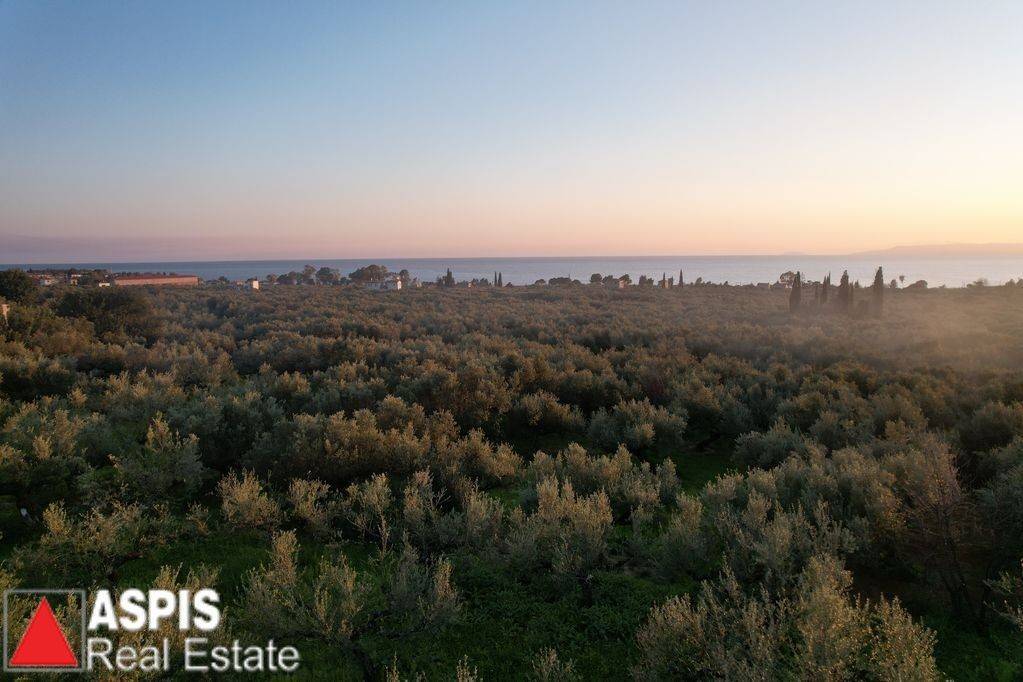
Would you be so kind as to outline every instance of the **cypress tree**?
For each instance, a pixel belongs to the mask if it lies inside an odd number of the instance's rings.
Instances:
[[[830,284],[831,286],[831,276],[829,272],[824,279],[822,284],[821,295],[821,303],[824,304],[828,303]]]
[[[681,288],[684,286],[684,274],[682,269],[680,269],[679,276],[679,282],[678,287]]]
[[[801,274],[798,270],[793,280],[789,301],[790,312],[796,312],[800,309],[802,292]]]
[[[846,310],[850,308],[852,304],[852,292],[847,271],[843,271],[837,295],[837,300],[840,308]]]
[[[884,277],[882,267],[878,266],[872,287],[872,311],[874,315],[881,316],[883,311],[884,287]]]

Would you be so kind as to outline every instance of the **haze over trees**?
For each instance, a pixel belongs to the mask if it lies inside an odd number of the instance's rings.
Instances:
[[[216,587],[223,595],[232,636],[298,645],[306,673],[326,679],[450,679],[475,669],[483,679],[1019,679],[1023,669],[1023,286],[891,291],[880,270],[864,303],[885,315],[816,314],[801,272],[797,288],[567,286],[551,288],[443,287],[378,294],[355,287],[268,287],[258,292],[222,287],[171,290],[36,288],[0,329],[0,582],[6,587]],[[833,303],[852,309],[854,286],[844,274]],[[314,269],[295,278],[331,276]],[[829,302],[826,277],[818,298]]]

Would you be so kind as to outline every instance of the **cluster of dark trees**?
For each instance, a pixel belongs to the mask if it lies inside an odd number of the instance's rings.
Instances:
[[[393,276],[407,282],[411,280],[411,274],[405,269],[393,274],[386,266],[377,264],[370,264],[356,269],[347,275],[343,275],[335,268],[324,266],[317,269],[314,265],[306,265],[301,272],[295,271],[282,274],[269,274],[266,279],[270,284],[293,285],[340,285],[356,283],[384,281]]]
[[[318,269],[308,264],[301,272],[293,271],[289,273],[276,275],[268,275],[267,280],[272,284],[345,284],[386,280],[393,274],[407,283],[411,278],[410,273],[404,269],[397,273],[391,273],[385,265],[371,264],[360,268],[346,276],[342,276],[335,268],[323,267]],[[673,277],[669,278],[666,273],[659,279],[641,274],[637,284],[644,287],[684,287],[684,273],[680,270],[677,285]],[[619,277],[595,273],[590,276],[589,284],[599,284],[616,285],[620,282],[630,286],[633,282],[630,275],[626,274]],[[473,278],[462,283],[475,287],[505,286],[502,272],[495,271],[492,278]],[[578,280],[567,277],[556,276],[549,279],[537,280],[534,284],[538,286],[562,286],[583,284]],[[445,274],[436,278],[437,286],[453,287],[460,283],[448,268]],[[702,277],[696,284],[703,284]]]
[[[470,280],[465,280],[461,284],[473,287],[501,287],[505,286],[503,279],[503,273],[495,271],[492,280],[487,278],[473,278]],[[436,279],[437,286],[448,287],[453,287],[459,284],[449,267],[444,275],[440,276]]]
[[[38,286],[34,279],[22,270],[14,269],[0,270],[0,299],[21,303],[33,300],[37,294]]]
[[[318,269],[309,264],[300,272],[295,271],[278,275],[272,274],[267,276],[267,281],[272,284],[295,285],[341,285],[371,282],[381,282],[392,278],[397,278],[407,285],[412,281],[412,275],[406,268],[392,273],[386,266],[378,264],[371,264],[361,267],[346,275],[342,275],[337,269],[324,266]],[[486,278],[475,278],[466,282],[474,286],[504,286],[503,273],[495,272],[493,280]],[[436,279],[436,285],[453,287],[458,283],[449,268],[445,274]]]
[[[856,294],[861,289],[859,282],[851,283],[847,271],[843,271],[838,287],[833,287],[830,272],[821,282],[810,285],[813,295],[812,304],[815,309],[822,310],[828,305],[842,312],[863,315],[882,316],[884,308],[885,288],[897,289],[895,280],[886,286],[882,267],[878,267],[873,283],[869,288],[868,298],[859,301]],[[789,297],[789,308],[791,313],[806,310],[808,301],[804,301],[804,289],[809,286],[803,281],[802,272],[796,272],[792,279]],[[832,295],[832,288],[836,289]]]
[[[789,315],[785,291],[694,286],[671,298],[638,286],[612,295],[603,287],[496,290],[437,289],[414,297],[382,297],[357,289],[275,287],[256,297],[231,289],[35,291],[0,329],[0,524],[4,545],[0,584],[9,586],[217,587],[225,598],[232,635],[299,645],[306,669],[332,679],[459,678],[616,679],[937,679],[1023,675],[1023,573],[1023,292],[1016,287],[884,294],[884,317]]]

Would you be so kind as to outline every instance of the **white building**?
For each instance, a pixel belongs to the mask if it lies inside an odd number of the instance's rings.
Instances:
[[[362,283],[363,288],[373,291],[387,291],[400,290],[402,287],[402,280],[395,278],[385,280],[366,282]]]

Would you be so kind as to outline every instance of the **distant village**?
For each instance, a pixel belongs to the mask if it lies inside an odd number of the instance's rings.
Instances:
[[[714,283],[699,277],[686,283],[684,271],[680,270],[677,277],[663,273],[660,278],[642,275],[634,282],[629,274],[619,276],[594,273],[585,281],[564,276],[539,279],[528,285],[505,284],[502,272],[494,272],[493,278],[457,279],[450,269],[434,281],[422,281],[405,269],[393,273],[384,265],[370,264],[345,275],[335,268],[307,265],[300,271],[266,275],[264,279],[254,278],[232,281],[225,277],[206,281],[196,275],[167,272],[150,273],[126,272],[115,273],[104,269],[28,269],[25,273],[40,286],[62,285],[107,287],[116,286],[195,286],[232,287],[253,290],[276,286],[352,286],[374,291],[398,291],[408,289],[443,287],[473,288],[526,286],[543,287],[597,286],[611,289],[646,288],[676,289],[688,286],[733,286],[755,289],[791,289],[796,286],[818,290],[830,282],[830,275],[821,281],[807,280],[794,271],[783,272],[776,281],[737,285],[728,282]],[[928,285],[923,279],[906,284],[904,276],[887,283],[891,289],[926,289]],[[979,281],[970,286],[985,286],[984,282]],[[849,285],[859,289],[859,281]]]
[[[49,286],[60,285],[109,287],[110,286],[144,286],[149,285],[196,286],[202,283],[199,276],[173,273],[112,273],[108,270],[100,269],[85,269],[69,268],[67,269],[29,269],[24,272],[40,286]]]
[[[787,290],[798,288],[817,298],[825,297],[832,278],[830,274],[819,280],[811,280],[794,271],[783,272],[775,282],[733,284],[728,281],[717,283],[699,277],[687,282],[684,271],[680,270],[677,277],[663,273],[659,278],[642,275],[635,282],[628,273],[619,276],[594,273],[585,281],[564,276],[535,280],[532,284],[516,285],[504,282],[503,272],[495,271],[492,278],[457,279],[450,269],[433,281],[422,281],[405,269],[395,272],[380,264],[369,264],[345,275],[335,268],[306,265],[302,270],[232,281],[225,277],[205,281],[199,275],[170,272],[113,272],[103,269],[27,269],[24,274],[43,287],[58,285],[112,287],[135,286],[184,287],[233,287],[249,290],[278,286],[346,286],[381,292],[423,288],[564,287],[588,286],[613,289],[644,288],[677,289],[685,287],[734,287],[750,289]],[[920,290],[929,288],[926,280],[907,282],[904,275],[884,282],[885,287],[891,289]],[[970,288],[989,286],[982,278],[966,286]],[[1023,286],[1023,278],[1017,281],[1008,281],[1005,286]],[[851,281],[850,289],[861,289],[860,281]],[[869,286],[878,286],[877,280]]]

